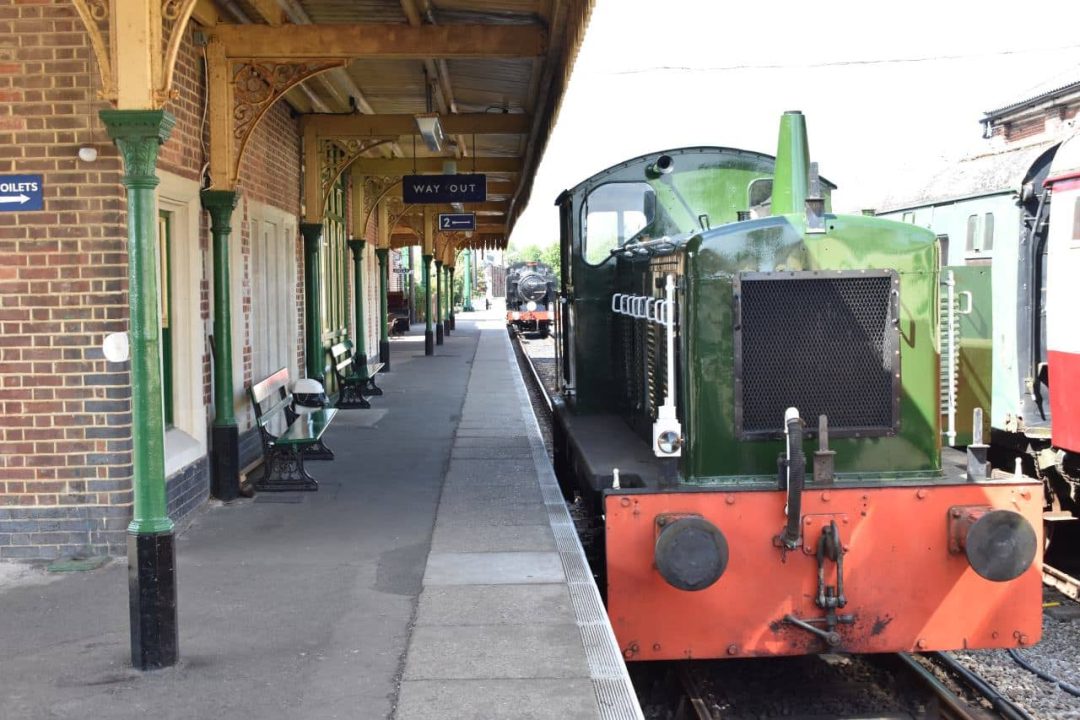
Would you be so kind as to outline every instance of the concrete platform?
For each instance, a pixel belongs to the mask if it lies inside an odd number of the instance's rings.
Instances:
[[[502,323],[494,312],[458,317],[457,328],[433,358],[423,356],[423,333],[392,341],[393,372],[379,376],[384,396],[372,398],[373,410],[342,411],[327,435],[338,459],[308,466],[321,485],[319,493],[264,494],[226,506],[210,503],[178,539],[181,664],[163,671],[138,673],[129,664],[126,565],[122,559],[91,572],[53,576],[32,568],[0,568],[0,718],[239,718],[323,719],[640,718],[639,708],[547,459]]]

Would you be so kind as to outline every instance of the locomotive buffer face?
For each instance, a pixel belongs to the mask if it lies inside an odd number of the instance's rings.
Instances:
[[[555,277],[550,267],[541,263],[514,264],[508,268],[506,283],[506,323],[520,332],[531,332],[546,336],[550,330],[555,291]]]

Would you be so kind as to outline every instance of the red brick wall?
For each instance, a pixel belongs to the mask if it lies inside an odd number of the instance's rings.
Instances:
[[[57,555],[61,547],[96,545],[106,532],[124,529],[130,498],[130,391],[127,370],[106,363],[99,348],[104,334],[126,329],[126,219],[120,177],[122,164],[97,117],[96,76],[88,40],[70,2],[17,3],[2,0],[0,12],[0,173],[42,174],[44,182],[44,211],[0,214],[0,505],[22,509],[0,522],[0,558]],[[91,525],[63,510],[72,506],[119,507],[120,513],[99,512]],[[96,163],[84,163],[76,157],[80,144],[92,144],[100,151]]]
[[[43,174],[45,206],[42,212],[0,213],[0,558],[49,558],[80,552],[122,552],[131,503],[131,451],[130,382],[126,366],[105,363],[100,348],[104,335],[127,329],[127,232],[121,161],[96,113],[107,105],[95,98],[100,82],[87,36],[70,0],[0,0],[0,173]],[[299,132],[284,103],[275,105],[256,130],[240,173],[244,203],[233,218],[234,230],[245,228],[247,199],[256,199],[297,214],[299,203]],[[202,54],[187,31],[175,72],[179,97],[167,106],[178,122],[160,155],[159,168],[197,181],[206,162]],[[204,322],[208,322],[211,298],[208,218],[204,213],[200,231],[203,271],[196,302]],[[210,357],[208,346],[203,355],[203,401],[210,404]],[[242,314],[235,314],[235,333],[249,330],[250,290]],[[76,157],[80,145],[94,145],[100,156],[89,164]],[[296,289],[301,329],[296,348],[302,360],[302,269]]]

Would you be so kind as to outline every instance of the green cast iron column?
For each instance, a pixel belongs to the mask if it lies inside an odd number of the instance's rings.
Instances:
[[[442,271],[442,277],[446,295],[441,320],[444,332],[444,336],[449,336],[451,333],[451,328],[449,318],[452,311],[453,299],[453,290],[450,278],[449,266],[444,264]]]
[[[214,314],[214,393],[215,415],[212,431],[212,474],[210,491],[212,496],[223,501],[231,501],[239,496],[239,460],[238,429],[234,414],[234,394],[232,354],[229,241],[231,233],[231,218],[239,197],[238,192],[225,190],[203,190],[200,194],[202,205],[210,213],[214,269],[213,282]]]
[[[425,343],[425,355],[434,355],[434,338],[432,321],[431,284],[431,277],[430,268],[432,259],[432,255],[422,254],[422,277],[424,289]]]
[[[353,357],[359,358],[360,362],[356,366],[356,370],[361,377],[367,378],[367,363],[366,334],[363,281],[362,276],[363,251],[365,246],[365,239],[352,239],[348,243],[353,255],[354,273],[354,305],[356,336],[356,344]]]
[[[155,169],[159,146],[167,140],[175,123],[173,116],[161,110],[104,110],[99,115],[122,155],[125,173],[122,179],[127,193],[129,310],[133,483],[133,518],[128,528],[130,645],[134,667],[144,670],[174,665],[178,659],[174,526],[167,513],[166,479],[164,465],[164,408],[161,371],[162,364],[156,246],[157,217],[155,189],[159,182]]]
[[[442,322],[443,308],[443,298],[444,292],[442,266],[443,264],[441,260],[435,260],[436,290],[435,329],[436,333],[436,344],[441,346],[444,342],[444,330]]]
[[[454,309],[454,281],[455,267],[449,267],[448,269],[450,293],[449,294],[450,306],[448,310],[449,318],[448,328],[452,330],[456,329]]]
[[[390,352],[388,318],[389,252],[389,248],[377,248],[375,252],[379,266],[380,298],[380,341],[379,354],[380,362],[384,364],[381,372],[388,372],[390,368]]]
[[[466,248],[463,255],[464,263],[463,286],[463,312],[473,312],[472,297],[472,279],[471,250]]]
[[[302,222],[299,228],[304,239],[305,261],[305,306],[306,340],[306,369],[307,377],[322,382],[325,365],[323,356],[321,311],[320,306],[321,293],[320,252],[323,227],[322,223],[310,223]]]

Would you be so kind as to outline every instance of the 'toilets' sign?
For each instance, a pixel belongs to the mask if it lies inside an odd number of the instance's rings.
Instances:
[[[441,204],[459,202],[482,202],[486,200],[486,174],[455,174],[453,175],[405,175],[402,179],[403,201],[407,204]]]
[[[39,211],[43,209],[43,181],[41,175],[0,175],[0,212]]]

